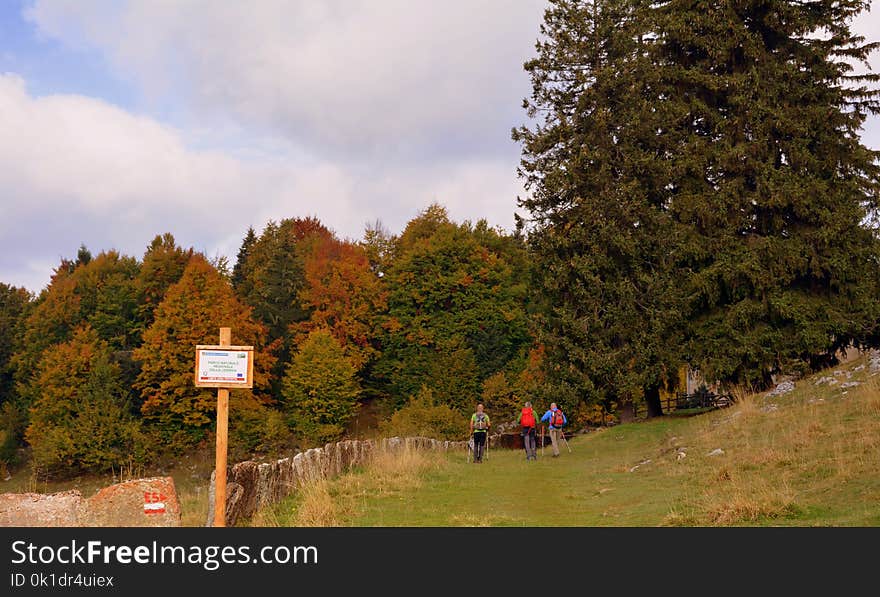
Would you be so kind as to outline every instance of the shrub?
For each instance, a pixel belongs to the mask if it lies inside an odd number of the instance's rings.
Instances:
[[[128,392],[120,380],[119,368],[108,360],[107,352],[99,351],[89,361],[84,379],[71,379],[69,391],[63,396],[44,395],[31,409],[31,424],[27,431],[27,438],[32,447],[34,466],[46,472],[68,474],[78,471],[105,472],[126,463],[142,464],[146,459],[146,441],[139,423],[130,413]]]
[[[417,395],[410,398],[407,404],[397,411],[388,419],[380,423],[380,429],[385,436],[422,436],[437,439],[450,440],[463,439],[467,434],[467,419],[456,410],[444,404],[438,404],[435,400],[431,390],[423,386]]]
[[[271,454],[276,454],[291,446],[292,437],[282,412],[251,401],[231,404],[230,413],[229,433],[230,443],[230,454],[233,459],[247,459],[252,453]]]

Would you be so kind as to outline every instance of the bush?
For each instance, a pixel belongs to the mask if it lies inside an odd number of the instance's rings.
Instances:
[[[232,404],[230,411],[229,438],[230,457],[234,459],[248,459],[253,453],[268,454],[278,454],[291,446],[292,436],[282,413],[272,408],[248,401]]]
[[[572,413],[565,413],[569,420],[569,427],[575,429],[579,429],[587,427],[598,427],[618,423],[618,417],[614,412],[607,409],[600,403],[586,403],[582,402],[577,405]],[[612,403],[612,408],[616,408],[616,404]]]
[[[25,416],[22,410],[11,402],[4,402],[0,408],[0,461],[8,465],[14,465],[18,464],[20,459],[18,454],[19,442],[24,433],[25,423]]]
[[[146,459],[146,440],[139,422],[130,413],[128,394],[120,380],[118,367],[109,362],[106,353],[100,353],[93,357],[85,381],[64,398],[59,397],[52,408],[48,408],[49,396],[34,405],[31,414],[31,424],[26,433],[31,444],[34,466],[49,473],[60,473],[66,475],[80,471],[105,472],[126,464],[142,464]]]
[[[411,436],[421,436],[444,440],[460,440],[467,436],[467,419],[456,410],[444,404],[437,404],[431,390],[423,386],[417,395],[410,398],[407,404],[397,411],[388,419],[380,423],[380,429],[383,435],[404,437]]]

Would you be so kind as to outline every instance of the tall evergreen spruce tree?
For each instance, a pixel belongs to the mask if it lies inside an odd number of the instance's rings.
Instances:
[[[241,286],[246,283],[247,278],[246,274],[247,260],[254,245],[257,241],[257,237],[253,227],[249,227],[248,230],[237,255],[236,262],[233,268],[232,279],[232,283],[235,290],[239,292]],[[241,291],[241,294],[247,295],[247,291]]]
[[[266,327],[269,345],[273,343],[278,359],[271,375],[273,395],[281,395],[280,383],[295,346],[290,329],[292,325],[308,320],[310,316],[310,309],[301,303],[300,294],[306,285],[305,272],[305,260],[318,238],[332,236],[331,232],[316,218],[305,218],[283,219],[278,223],[270,220],[258,238],[250,227],[242,243],[232,275],[232,284],[237,297],[252,308],[254,318]]]
[[[876,344],[877,244],[871,223],[878,194],[878,154],[863,147],[857,134],[867,112],[878,110],[877,95],[864,87],[869,80],[849,77],[848,60],[864,60],[873,46],[852,35],[846,23],[868,3],[722,2],[556,1],[546,12],[537,58],[526,64],[535,90],[526,105],[530,115],[544,119],[532,130],[522,127],[513,136],[523,143],[522,174],[531,195],[520,202],[532,213],[530,241],[545,302],[543,338],[556,387],[575,395],[630,394],[640,385],[653,415],[660,411],[655,389],[685,355],[711,378],[765,385],[776,370],[825,364],[844,346]]]
[[[524,147],[520,171],[531,194],[520,203],[532,213],[529,240],[535,266],[535,288],[545,306],[538,320],[554,399],[571,409],[577,401],[608,399],[628,401],[645,397],[651,415],[661,414],[659,392],[680,363],[680,291],[671,275],[678,233],[667,212],[666,165],[655,137],[657,113],[649,95],[656,75],[644,40],[648,27],[644,3],[628,0],[585,2],[555,0],[546,11],[537,57],[524,65],[533,80],[533,96],[524,103],[530,116],[542,119],[534,129],[522,127],[512,134]]]
[[[834,363],[839,350],[853,344],[860,346],[875,343],[878,250],[876,234],[869,225],[878,200],[878,153],[867,150],[858,136],[867,113],[878,109],[878,93],[866,88],[877,76],[853,77],[851,62],[865,61],[875,44],[867,44],[849,31],[848,20],[869,6],[869,2],[666,2],[658,3],[656,13],[660,42],[653,49],[662,80],[657,87],[670,118],[663,132],[672,166],[670,213],[689,232],[681,275],[688,291],[688,353],[710,379],[726,379],[765,388],[774,372],[808,370]]]

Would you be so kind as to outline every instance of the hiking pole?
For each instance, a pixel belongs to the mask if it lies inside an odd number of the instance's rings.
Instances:
[[[542,451],[541,449],[542,457],[543,459],[544,455],[544,427],[542,424],[541,439],[541,445]]]
[[[572,451],[568,443],[566,438],[565,437],[564,432],[560,427],[560,431],[559,429],[562,438],[569,452],[571,453]]]

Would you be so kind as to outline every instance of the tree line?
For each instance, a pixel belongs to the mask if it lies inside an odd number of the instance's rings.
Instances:
[[[18,445],[30,445],[34,462],[47,471],[102,470],[126,456],[147,461],[163,450],[179,453],[210,439],[215,395],[192,386],[193,346],[214,343],[219,326],[233,327],[233,343],[256,346],[255,388],[235,392],[230,425],[234,449],[250,451],[343,438],[366,404],[375,410],[385,431],[456,436],[476,399],[492,411],[513,413],[518,401],[556,402],[581,420],[626,402],[646,401],[650,416],[661,415],[659,391],[673,388],[683,363],[712,380],[764,390],[778,373],[804,373],[834,363],[842,349],[880,347],[880,253],[876,226],[880,179],[880,153],[864,146],[860,137],[867,115],[880,113],[878,76],[858,70],[879,45],[852,34],[849,24],[869,2],[552,0],[544,14],[535,56],[524,65],[533,85],[523,109],[533,122],[511,131],[523,150],[519,173],[527,187],[511,234],[479,222],[454,223],[441,205],[430,205],[396,235],[373,223],[358,241],[342,240],[316,218],[292,218],[247,231],[234,265],[179,246],[169,234],[157,236],[140,259],[105,250],[94,258],[85,247],[56,269],[49,285],[36,298],[22,289],[0,284],[0,422],[6,459]]]
[[[11,461],[18,446],[28,445],[35,466],[48,474],[106,470],[129,460],[144,464],[164,454],[180,454],[211,439],[216,402],[215,391],[194,387],[194,346],[216,343],[219,326],[232,327],[233,343],[255,346],[254,388],[233,391],[229,431],[234,455],[267,452],[296,445],[305,447],[343,438],[365,404],[391,429],[461,437],[467,414],[477,399],[510,411],[515,395],[534,391],[536,347],[529,326],[524,239],[490,227],[485,221],[454,223],[440,204],[425,209],[396,236],[377,223],[367,227],[362,240],[342,240],[315,217],[270,221],[260,233],[249,228],[232,269],[226,262],[180,246],[171,234],[156,236],[140,259],[109,250],[95,256],[83,245],[75,259],[64,259],[38,297],[2,283],[0,378],[4,459]]]

